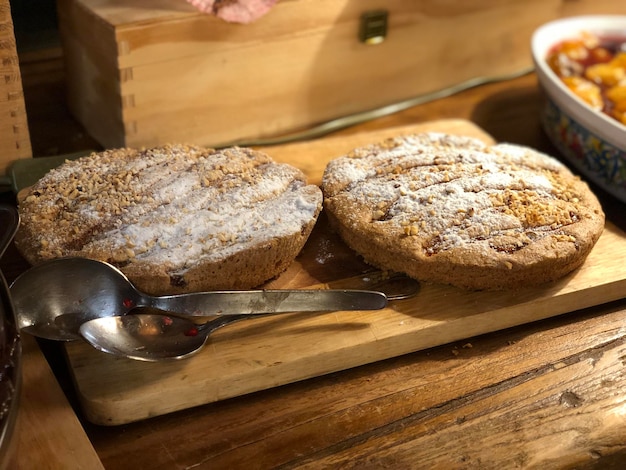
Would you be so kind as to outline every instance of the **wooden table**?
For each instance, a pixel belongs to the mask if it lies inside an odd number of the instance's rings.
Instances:
[[[74,412],[76,401],[57,344],[39,343],[55,374],[55,383],[35,341],[26,337],[24,408],[30,418],[21,420],[20,445],[31,445],[21,456],[22,468],[44,468],[33,464],[45,462],[48,468],[167,469],[200,468],[538,468],[622,468],[626,454],[626,300],[585,310],[293,384],[119,427],[98,427],[83,421],[80,411]],[[538,116],[541,99],[533,74],[509,81],[485,85],[387,117],[339,131],[337,135],[444,118],[464,118],[473,121],[498,140],[520,143],[554,153],[539,127]],[[65,153],[96,146],[67,115],[61,95],[54,93],[63,81],[52,56],[48,81],[26,68],[23,77],[35,155]],[[27,266],[12,249],[0,263],[9,280]],[[624,206],[600,194],[610,221],[624,227]],[[30,438],[37,434],[36,446]]]

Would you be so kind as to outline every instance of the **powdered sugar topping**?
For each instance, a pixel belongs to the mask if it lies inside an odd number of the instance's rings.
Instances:
[[[33,187],[28,197],[23,201],[21,209],[31,220],[48,223],[53,229],[38,233],[42,259],[60,256],[83,256],[106,253],[109,261],[122,265],[138,261],[162,265],[170,272],[182,273],[196,263],[221,259],[251,246],[296,232],[316,217],[321,205],[321,194],[319,189],[306,184],[303,173],[291,166],[276,163],[258,152],[236,148],[215,151],[191,146],[177,145],[139,151],[120,149],[92,155],[54,170]]]
[[[323,187],[325,197],[343,199],[350,205],[371,213],[371,224],[388,231],[394,228],[403,235],[421,239],[424,252],[428,255],[470,244],[476,249],[504,251],[514,251],[551,230],[572,223],[576,218],[576,197],[558,175],[569,172],[559,161],[524,147],[507,144],[489,146],[476,139],[435,133],[428,133],[391,139],[382,144],[361,148],[332,161],[324,174]],[[355,215],[353,223],[360,223]],[[354,214],[363,213],[355,208]],[[351,214],[342,214],[349,219]]]

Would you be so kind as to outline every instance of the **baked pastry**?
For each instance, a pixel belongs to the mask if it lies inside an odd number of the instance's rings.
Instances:
[[[125,148],[105,151],[68,162],[48,173],[23,196],[19,205],[21,225],[16,238],[16,246],[32,265],[52,258],[76,256],[107,261],[120,268],[137,287],[149,293],[162,294],[225,289],[248,289],[259,285],[284,271],[300,251],[314,226],[322,206],[322,193],[316,185],[307,185],[304,174],[293,166],[276,163],[263,153],[249,149],[235,147],[219,151],[180,144],[142,150]]]
[[[558,279],[581,265],[604,230],[604,215],[600,203],[586,184],[555,159],[528,148],[509,144],[488,145],[477,139],[436,133],[427,133],[393,138],[381,143],[359,148],[328,163],[323,176],[324,207],[330,222],[345,242],[368,262],[381,268],[401,272],[420,280],[449,284],[463,288],[495,290],[541,284]]]

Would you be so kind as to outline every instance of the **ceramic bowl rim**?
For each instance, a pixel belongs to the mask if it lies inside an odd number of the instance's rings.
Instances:
[[[626,15],[587,15],[564,18],[548,22],[537,28],[534,32],[531,39],[531,52],[537,75],[540,83],[550,97],[567,115],[576,120],[594,134],[622,151],[626,151],[626,127],[609,116],[594,110],[567,88],[548,65],[545,59],[546,54],[550,48],[563,39],[573,38],[583,31],[607,34],[617,33],[626,36]]]

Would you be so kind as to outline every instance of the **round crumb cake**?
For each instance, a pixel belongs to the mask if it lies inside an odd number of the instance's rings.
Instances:
[[[259,285],[284,271],[302,249],[316,221],[322,206],[322,193],[316,185],[307,185],[304,173],[290,165],[277,163],[261,152],[237,147],[221,150],[182,145],[170,145],[151,149],[116,149],[93,154],[64,164],[48,173],[21,197],[19,208],[21,223],[15,244],[31,265],[54,258],[77,256],[107,261],[121,269],[137,287],[149,293],[164,294],[223,289],[248,289]]]
[[[403,272],[419,280],[448,284],[469,289],[497,290],[543,284],[560,278],[581,265],[600,236],[604,227],[604,214],[599,202],[588,186],[557,160],[529,148],[508,144],[488,145],[474,138],[435,133],[426,133],[392,138],[384,142],[356,149],[347,155],[334,159],[327,165],[323,178],[324,208],[332,225],[347,244],[368,262],[380,268]]]

